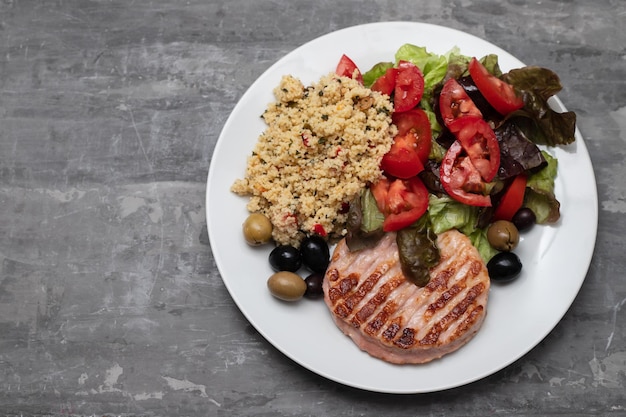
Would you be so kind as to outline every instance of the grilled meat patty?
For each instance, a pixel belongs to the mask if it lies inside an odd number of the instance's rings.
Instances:
[[[450,230],[439,235],[437,241],[441,256],[439,264],[430,270],[431,281],[424,287],[418,287],[406,279],[401,270],[395,233],[387,233],[374,248],[350,252],[344,239],[339,242],[334,251],[324,279],[324,298],[338,327],[355,342],[357,346],[374,357],[396,364],[423,363],[439,358],[458,349],[466,343],[477,333],[485,317],[490,283],[486,266],[476,249],[465,235],[455,230]]]

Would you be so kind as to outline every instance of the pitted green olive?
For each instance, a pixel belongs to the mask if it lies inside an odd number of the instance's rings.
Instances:
[[[298,275],[292,272],[286,271],[281,271],[271,275],[267,282],[267,285],[271,294],[277,298],[286,301],[295,301],[302,298],[307,289],[307,285],[304,279],[303,279]]]
[[[490,225],[487,231],[487,238],[491,246],[500,251],[511,251],[516,248],[519,242],[519,233],[517,228],[512,222],[504,220],[498,220]]]
[[[272,238],[272,233],[273,227],[269,219],[264,215],[260,213],[251,213],[243,223],[243,231],[244,237],[247,243],[253,246],[257,246],[269,242]]]

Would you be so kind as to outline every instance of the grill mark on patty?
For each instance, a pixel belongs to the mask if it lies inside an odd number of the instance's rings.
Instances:
[[[453,340],[455,340],[461,336],[469,330],[479,319],[483,314],[484,307],[482,305],[478,305],[473,308],[463,321],[461,321],[455,330],[451,338]]]
[[[436,274],[436,276],[432,277],[428,283],[424,288],[430,292],[434,292],[440,288],[446,288],[448,282],[450,278],[454,275],[455,271],[448,269],[446,269]]]
[[[482,266],[482,264],[478,262],[474,261],[470,263],[470,272],[474,278],[476,276],[480,273]]]
[[[387,322],[389,318],[398,308],[398,304],[394,301],[389,301],[384,305],[379,313],[371,320],[367,324],[364,329],[365,332],[370,335],[375,335]]]
[[[465,297],[456,304],[449,313],[442,318],[439,322],[433,324],[429,332],[418,342],[422,345],[431,345],[436,343],[441,333],[448,329],[450,325],[458,320],[472,304],[480,294],[482,294],[484,290],[484,283],[479,283],[471,288],[467,293]]]
[[[394,345],[399,347],[405,349],[409,348],[414,345],[415,341],[414,337],[416,333],[415,329],[409,328],[404,328],[401,335],[397,340],[394,341]]]
[[[390,341],[394,339],[401,326],[401,317],[395,317],[397,318],[393,319],[387,328],[383,333],[382,335],[386,340]]]
[[[424,315],[427,320],[431,318],[436,312],[445,308],[452,299],[466,287],[457,283],[447,290],[442,293],[440,297],[436,299],[433,303],[429,304],[425,311]]]
[[[379,270],[376,270],[365,279],[355,292],[345,299],[345,303],[348,308],[352,311],[357,304],[367,295],[381,278],[382,274]]]
[[[337,269],[336,268],[332,268],[327,271],[326,276],[331,282],[335,282],[339,277],[339,273]]]
[[[382,305],[395,288],[401,285],[405,278],[401,276],[396,276],[385,283],[378,289],[377,293],[368,300],[355,314],[351,322],[355,327],[359,327],[363,323],[377,310],[380,305]]]
[[[358,281],[359,275],[354,273],[349,275],[345,278],[341,279],[338,284],[330,289],[329,294],[330,299],[334,304],[351,290],[358,285]]]

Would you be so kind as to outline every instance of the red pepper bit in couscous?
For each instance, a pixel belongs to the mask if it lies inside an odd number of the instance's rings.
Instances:
[[[230,190],[240,195],[249,196],[248,211],[264,213],[273,224],[273,239],[280,244],[288,244],[298,247],[304,235],[319,234],[322,229],[327,236],[344,236],[347,217],[345,202],[350,201],[369,183],[377,181],[381,174],[379,166],[383,155],[390,149],[396,129],[391,120],[393,107],[388,97],[364,87],[354,79],[328,74],[317,83],[305,88],[299,79],[289,75],[284,76],[274,92],[277,101],[270,104],[262,116],[268,126],[260,136],[252,153],[248,158],[245,177],[235,181]]]

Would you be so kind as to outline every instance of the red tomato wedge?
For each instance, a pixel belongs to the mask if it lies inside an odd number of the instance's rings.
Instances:
[[[335,73],[340,76],[344,76],[346,77],[353,78],[357,81],[362,84],[363,82],[362,74],[354,62],[347,56],[343,54],[337,66]],[[355,71],[359,72],[355,77]]]
[[[432,146],[432,135],[430,123],[428,117],[424,111],[418,108],[415,108],[408,111],[400,113],[393,113],[392,118],[393,123],[397,126],[398,131],[390,150],[383,157],[381,163],[381,169],[391,176],[405,179],[416,175],[424,169],[424,164],[427,160]]]
[[[523,203],[527,180],[526,175],[520,174],[514,178],[500,200],[493,214],[493,220],[504,220],[511,221],[516,212],[520,209]]]
[[[423,96],[424,88],[424,78],[420,68],[408,61],[400,61],[398,64],[398,72],[396,80],[396,84],[394,90],[394,112],[403,112],[413,109],[419,102]]]
[[[385,216],[383,224],[383,230],[387,232],[396,231],[409,226],[419,219],[427,210],[428,206],[428,190],[418,177],[413,177],[409,179],[399,179],[391,180],[384,177],[375,184],[371,186],[371,190],[379,208]]]
[[[380,167],[386,173],[392,176],[405,179],[412,177],[424,170],[424,166],[417,151],[417,138],[413,133],[409,132],[403,135],[397,135],[388,153],[383,156]]]
[[[491,182],[497,173],[500,163],[500,148],[495,133],[488,123],[479,117],[466,116],[455,120],[449,126],[450,131],[453,133],[469,157],[472,163],[481,176],[484,181]]]
[[[396,83],[398,72],[398,68],[388,68],[384,74],[377,79],[375,81],[371,87],[372,90],[380,92],[389,96],[393,93]]]
[[[441,91],[439,99],[439,109],[444,123],[447,127],[452,122],[457,119],[464,116],[474,116],[482,118],[482,114],[465,90],[457,80],[451,77],[444,85]]]
[[[440,180],[443,187],[450,197],[464,204],[475,206],[491,206],[491,200],[490,196],[484,194],[486,185],[480,174],[464,151],[460,141],[456,140],[450,147],[443,158],[440,169]]]
[[[432,133],[430,121],[425,111],[418,108],[416,108],[405,112],[392,114],[392,122],[398,129],[398,135],[412,134],[415,136],[417,153],[422,163],[426,163],[432,147]]]
[[[432,142],[432,134],[430,122],[425,111],[419,108],[416,108],[405,112],[392,114],[392,121],[398,130],[398,135],[403,135],[410,132],[414,133],[421,138],[428,138],[429,140],[425,142],[424,147],[429,149],[428,150],[423,157],[422,161],[425,162],[428,156]]]
[[[523,107],[524,103],[522,98],[518,96],[513,87],[509,84],[501,80],[495,76],[489,73],[487,69],[474,57],[470,62],[469,67],[469,72],[472,79],[480,92],[494,109],[502,115],[506,115]]]

